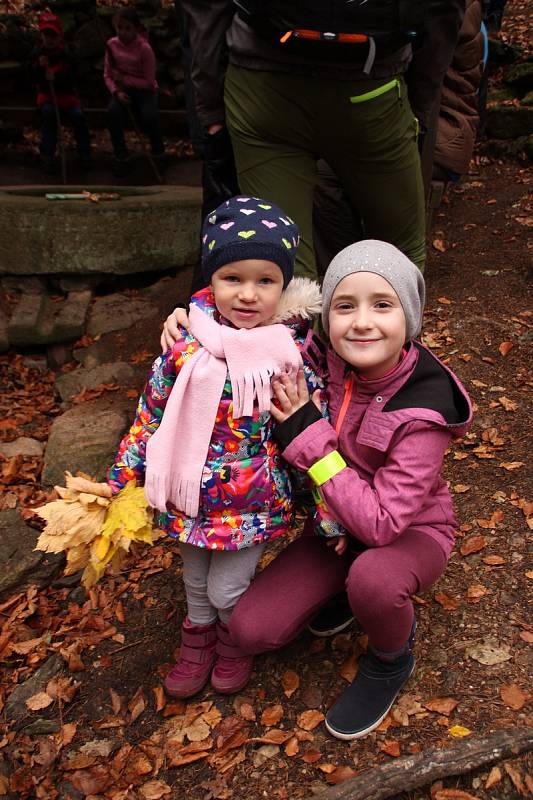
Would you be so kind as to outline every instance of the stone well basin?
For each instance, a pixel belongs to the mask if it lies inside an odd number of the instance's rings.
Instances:
[[[121,275],[139,272],[166,270],[193,263],[198,256],[201,218],[201,189],[184,186],[168,186],[154,187],[21,186],[0,188],[0,274],[25,275],[108,273]],[[120,194],[120,200],[95,202],[87,200],[52,201],[45,198],[46,193],[69,194],[85,191]]]

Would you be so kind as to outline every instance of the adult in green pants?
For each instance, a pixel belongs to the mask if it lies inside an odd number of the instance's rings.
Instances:
[[[405,83],[401,76],[386,80],[349,81],[246,69],[230,64],[226,75],[225,90],[226,119],[232,140],[241,192],[267,197],[280,204],[299,225],[301,239],[297,259],[297,269],[300,275],[316,277],[312,230],[313,224],[313,199],[317,178],[317,158],[323,157],[338,177],[351,204],[360,212],[365,237],[382,239],[393,243],[422,269],[425,261],[424,193],[417,142],[417,123],[408,101]]]

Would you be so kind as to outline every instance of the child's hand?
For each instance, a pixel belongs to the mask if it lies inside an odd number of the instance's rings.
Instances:
[[[182,338],[182,334],[180,330],[180,326],[189,330],[189,319],[186,310],[182,308],[176,308],[167,318],[164,323],[163,330],[160,340],[161,347],[163,353],[172,348],[174,344]]]
[[[271,402],[270,410],[273,417],[279,422],[284,422],[300,408],[310,401],[310,397],[303,369],[299,369],[297,377],[296,385],[287,373],[282,373],[279,378],[273,379],[272,386],[277,405]],[[320,390],[317,390],[313,395],[312,400],[320,411]]]
[[[128,105],[131,103],[131,99],[127,93],[121,91],[117,91],[116,94],[117,99],[122,103]]]
[[[124,81],[125,77],[123,73],[121,71],[117,70],[113,70],[112,73],[112,78],[115,83],[119,88],[123,88],[124,86]]]
[[[334,547],[336,554],[340,556],[344,554],[347,548],[348,544],[347,537],[344,535],[338,537],[332,538],[327,541],[327,546]]]

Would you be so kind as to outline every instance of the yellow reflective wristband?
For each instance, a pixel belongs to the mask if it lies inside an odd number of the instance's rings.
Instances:
[[[316,486],[320,486],[330,479],[347,466],[345,461],[339,452],[335,450],[331,452],[319,460],[308,470],[308,474]]]

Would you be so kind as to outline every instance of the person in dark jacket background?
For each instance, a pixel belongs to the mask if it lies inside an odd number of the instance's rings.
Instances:
[[[37,105],[40,110],[42,118],[40,151],[46,172],[54,172],[56,167],[55,159],[58,137],[57,114],[73,126],[78,155],[82,166],[90,166],[90,138],[87,123],[83,113],[75,82],[75,64],[66,49],[61,21],[54,13],[43,13],[39,19],[40,43],[31,56],[31,69],[33,80],[37,90]]]

